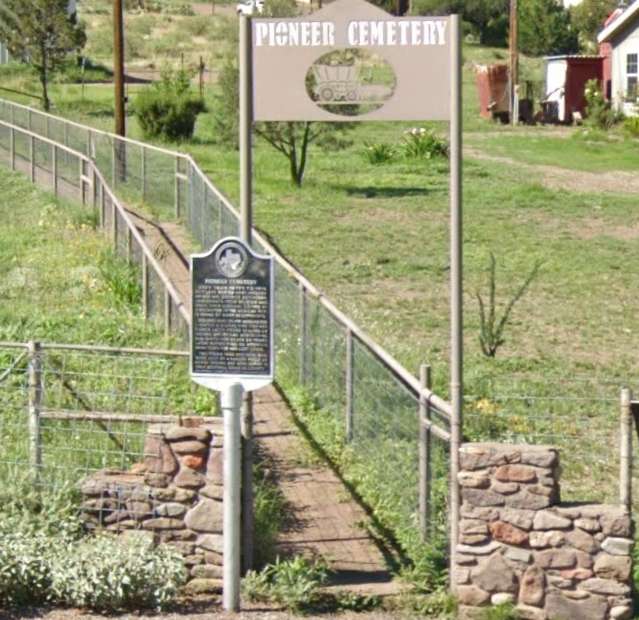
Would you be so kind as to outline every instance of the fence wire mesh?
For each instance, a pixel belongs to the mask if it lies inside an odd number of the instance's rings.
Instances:
[[[81,350],[54,345],[28,349],[27,345],[10,347],[0,344],[0,474],[3,480],[27,479],[43,488],[56,489],[64,486],[79,489],[111,475],[127,474],[132,490],[141,486],[146,441],[153,426],[164,421],[177,423],[178,418],[212,416],[216,414],[216,403],[210,392],[189,381],[188,356],[179,353],[114,350],[86,347]],[[102,512],[102,521],[111,529],[132,526],[109,521],[109,514],[122,514],[123,504],[134,521],[142,520],[142,514],[131,516],[130,495],[113,493],[112,487],[103,498],[91,493],[90,507],[85,501],[83,508],[89,513]],[[144,498],[138,498],[137,510],[143,510]]]
[[[620,382],[606,381],[593,376],[543,378],[530,374],[513,374],[506,378],[487,378],[481,396],[466,395],[465,431],[469,438],[478,441],[495,440],[520,443],[553,445],[560,449],[562,466],[562,499],[618,503],[620,426]]]
[[[355,338],[341,318],[328,309],[316,295],[307,290],[298,278],[276,262],[276,302],[278,378],[283,385],[300,387],[321,410],[324,417],[337,428],[351,455],[347,476],[365,481],[360,487],[364,499],[380,510],[393,505],[387,526],[411,531],[419,538],[420,487],[424,484],[419,472],[419,391],[405,382],[363,341]],[[197,245],[206,249],[222,237],[239,235],[239,221],[236,212],[189,157],[113,136],[0,101],[0,119],[59,141],[88,156],[120,199],[129,204],[143,202],[156,219],[184,222]],[[180,342],[188,343],[188,324],[177,308],[176,300],[169,296],[161,274],[147,262],[145,271],[141,254],[130,239],[130,231],[107,188],[98,177],[89,197],[96,195],[104,229],[110,234],[117,254],[138,267],[144,309],[147,317],[161,325]],[[430,515],[433,523],[445,521],[448,478],[447,440],[428,436],[434,448],[428,452],[431,506]],[[77,158],[64,168],[65,175],[79,183],[80,164]],[[447,434],[447,414],[433,411],[433,421]],[[28,139],[21,147],[25,164],[29,167]],[[268,253],[269,249],[255,241],[255,250]],[[61,161],[69,154],[59,147]],[[0,145],[6,143],[6,131],[0,137]]]

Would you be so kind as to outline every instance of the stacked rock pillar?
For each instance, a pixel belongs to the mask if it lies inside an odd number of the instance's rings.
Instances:
[[[193,427],[156,425],[150,427],[146,435],[143,462],[135,464],[129,471],[107,470],[101,471],[84,480],[82,487],[85,522],[89,529],[103,529],[125,535],[147,535],[155,544],[166,544],[177,550],[184,558],[190,577],[186,590],[195,593],[218,593],[222,591],[223,541],[223,447],[221,427]]]
[[[485,606],[509,603],[516,605],[521,618],[533,620],[577,619],[582,620],[622,620],[632,617],[631,582],[633,537],[630,517],[625,507],[586,503],[560,504],[559,455],[554,447],[495,444],[466,444],[461,448],[459,481],[462,495],[460,535],[453,577],[459,602],[459,618],[479,618]]]

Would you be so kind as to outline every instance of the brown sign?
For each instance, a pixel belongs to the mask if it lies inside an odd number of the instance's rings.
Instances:
[[[451,53],[451,30],[449,18],[395,17],[363,0],[337,0],[325,8],[310,15],[297,18],[252,19],[254,78],[254,119],[260,121],[446,120],[450,119]]]

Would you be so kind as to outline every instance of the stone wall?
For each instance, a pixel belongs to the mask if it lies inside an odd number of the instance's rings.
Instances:
[[[94,530],[103,529],[125,535],[143,532],[156,544],[165,543],[173,547],[183,555],[190,574],[187,590],[196,593],[221,591],[222,584],[223,518],[222,502],[223,494],[223,457],[221,427],[217,426],[186,426],[155,425],[149,427],[144,444],[144,461],[133,466],[129,471],[103,470],[84,480],[81,486],[83,497],[83,515],[88,528]]]
[[[496,444],[466,444],[461,448],[459,481],[462,497],[459,546],[453,576],[459,603],[459,618],[478,618],[486,605],[514,602],[523,618],[534,620],[620,620],[632,617],[631,583],[633,535],[630,516],[623,507],[585,503],[560,504],[558,451],[552,447]]]

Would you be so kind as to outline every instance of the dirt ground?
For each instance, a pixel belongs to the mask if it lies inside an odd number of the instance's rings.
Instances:
[[[515,166],[529,171],[534,174],[540,174],[543,185],[551,189],[561,189],[574,192],[615,193],[622,193],[635,194],[639,193],[639,174],[625,171],[595,172],[580,171],[546,165],[537,165],[524,163],[510,158],[491,155],[484,152],[477,148],[465,147],[464,152],[466,156],[482,160],[495,162],[510,166]]]
[[[345,612],[336,615],[330,614],[295,616],[283,611],[268,608],[268,606],[255,606],[249,607],[236,614],[223,612],[217,603],[195,603],[188,606],[167,612],[154,614],[141,614],[103,615],[91,613],[78,609],[50,609],[38,608],[22,610],[8,614],[0,610],[0,620],[28,620],[32,619],[53,620],[197,620],[213,619],[218,620],[284,620],[297,618],[330,620],[334,619],[347,620],[383,620],[391,618],[398,618],[402,616],[384,610],[363,613]]]

